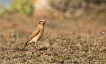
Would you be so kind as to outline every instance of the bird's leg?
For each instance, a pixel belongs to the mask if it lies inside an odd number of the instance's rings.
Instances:
[[[37,52],[36,43],[37,45],[37,40],[36,42],[35,40],[34,48]]]
[[[34,49],[37,50],[36,46],[34,44]]]

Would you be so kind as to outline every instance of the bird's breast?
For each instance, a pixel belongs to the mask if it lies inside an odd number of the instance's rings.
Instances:
[[[40,31],[35,37],[34,36],[30,42],[36,42],[42,37],[43,33],[43,31]]]

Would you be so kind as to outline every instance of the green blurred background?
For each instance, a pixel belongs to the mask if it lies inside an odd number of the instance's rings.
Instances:
[[[70,18],[79,17],[88,16],[94,18],[96,18],[105,19],[106,15],[106,0],[61,0],[63,1],[59,0],[44,0],[46,1],[40,0],[1,0],[0,2],[1,6],[0,8],[2,9],[1,14],[12,14],[16,13],[25,15],[30,16],[50,18]]]

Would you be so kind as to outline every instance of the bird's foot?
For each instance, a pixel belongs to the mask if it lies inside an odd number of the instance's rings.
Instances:
[[[37,52],[37,48],[35,47],[34,48]]]

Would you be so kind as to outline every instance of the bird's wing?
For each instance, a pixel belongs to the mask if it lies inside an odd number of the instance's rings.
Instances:
[[[28,42],[32,39],[37,35],[38,35],[38,34],[40,31],[38,27],[34,30],[34,31],[29,38],[29,39],[24,46],[23,50],[24,48],[25,50],[25,48],[28,44]]]
[[[29,41],[34,37],[40,32],[39,28],[36,28],[29,38]]]

